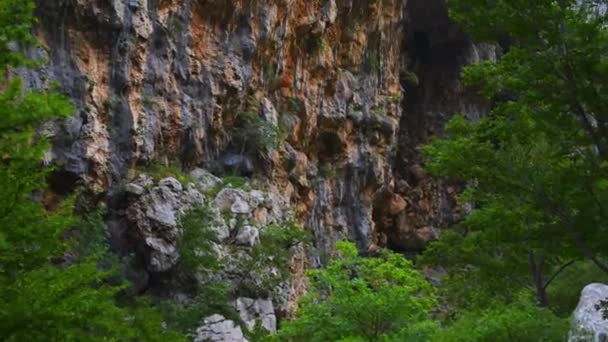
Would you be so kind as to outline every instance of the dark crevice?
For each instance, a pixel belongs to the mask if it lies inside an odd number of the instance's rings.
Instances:
[[[459,100],[455,93],[459,80],[461,67],[465,63],[472,44],[460,27],[449,19],[444,1],[440,0],[426,1],[414,0],[409,2],[406,8],[409,18],[406,29],[407,34],[403,43],[407,69],[402,72],[402,85],[405,90],[405,98],[403,102],[403,113],[400,126],[399,150],[396,170],[408,170],[413,163],[420,163],[420,156],[416,147],[425,142],[432,136],[440,133],[444,124],[457,106],[453,104]],[[403,174],[406,180],[415,183],[415,176]]]

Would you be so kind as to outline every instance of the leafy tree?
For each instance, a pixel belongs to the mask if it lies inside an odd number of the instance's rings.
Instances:
[[[126,308],[117,305],[115,297],[123,287],[107,281],[115,273],[113,269],[100,269],[98,262],[101,251],[96,249],[87,255],[74,248],[75,240],[67,238],[67,232],[78,220],[72,215],[71,200],[54,210],[47,210],[42,200],[49,169],[42,166],[43,155],[48,148],[45,138],[35,133],[40,124],[47,120],[63,118],[73,113],[74,109],[66,98],[53,89],[46,91],[24,90],[20,78],[4,76],[16,68],[35,66],[37,62],[26,59],[20,49],[36,43],[29,33],[35,20],[33,16],[34,2],[25,0],[0,0],[0,186],[2,192],[0,206],[0,341],[30,341],[149,340],[153,341],[168,338],[179,340],[178,336],[162,329],[158,316],[143,307],[136,306]]]
[[[569,326],[568,320],[558,318],[549,310],[537,307],[534,303],[532,297],[525,293],[521,293],[511,304],[500,303],[485,309],[467,311],[461,314],[455,322],[433,335],[430,341],[445,342],[473,342],[516,341],[520,342],[562,341],[568,332]]]
[[[469,187],[462,200],[473,205],[474,210],[461,225],[460,236],[449,234],[426,255],[439,263],[454,256],[447,264],[453,267],[453,278],[461,277],[462,293],[474,294],[473,288],[484,288],[488,297],[498,293],[507,298],[513,298],[521,286],[534,288],[539,305],[549,305],[547,289],[561,272],[578,260],[587,259],[608,274],[608,267],[603,261],[608,227],[606,222],[608,187],[608,118],[605,111],[607,102],[608,38],[605,15],[599,8],[600,1],[543,0],[531,2],[518,0],[474,1],[456,0],[450,2],[452,16],[459,21],[478,39],[501,43],[505,54],[497,61],[488,61],[467,67],[463,73],[465,83],[478,89],[494,106],[488,116],[475,122],[470,122],[459,116],[454,118],[447,127],[447,138],[435,141],[426,148],[427,167],[433,174],[468,183]],[[477,281],[466,284],[462,280],[472,274]],[[478,300],[481,304],[490,298]]]
[[[382,341],[398,336],[408,341],[424,341],[425,336],[435,327],[430,319],[430,312],[435,303],[430,286],[404,256],[383,250],[378,257],[370,258],[359,257],[357,249],[352,243],[338,243],[338,250],[341,257],[333,260],[323,269],[311,271],[310,278],[312,285],[311,291],[301,301],[298,316],[294,321],[287,322],[273,338],[282,341]]]

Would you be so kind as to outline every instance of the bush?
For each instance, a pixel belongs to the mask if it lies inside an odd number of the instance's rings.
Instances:
[[[219,243],[216,233],[210,228],[209,223],[211,219],[210,209],[207,206],[190,210],[183,215],[180,220],[180,224],[182,231],[178,246],[180,257],[179,265],[182,272],[193,272],[199,270],[212,271],[220,269],[222,267],[213,248],[214,243]]]
[[[239,284],[239,294],[252,297],[267,297],[282,283],[287,280],[290,274],[289,266],[294,247],[301,243],[307,243],[310,239],[310,235],[304,230],[293,223],[287,223],[283,225],[273,225],[263,228],[260,234],[260,242],[252,248],[249,256],[242,260],[242,264],[237,268],[245,272],[241,276]],[[259,282],[252,281],[257,278]]]
[[[233,142],[240,151],[251,153],[262,153],[265,151],[277,148],[279,141],[279,128],[270,122],[265,121],[260,115],[260,103],[255,97],[250,96],[247,100],[242,111],[237,114],[236,121],[233,131]]]
[[[178,165],[174,163],[170,163],[152,162],[149,166],[144,169],[145,173],[152,177],[156,181],[169,177],[172,177],[176,179],[184,185],[189,183],[193,183],[195,180],[189,175]]]
[[[528,293],[521,293],[512,304],[498,303],[487,309],[467,311],[458,316],[455,322],[433,336],[432,341],[443,342],[489,342],[516,341],[520,342],[563,341],[568,332],[569,324],[568,319],[560,319],[547,309],[538,308],[534,303],[533,296]]]
[[[385,250],[376,258],[366,258],[358,256],[358,250],[354,244],[342,242],[337,245],[342,258],[331,260],[326,268],[309,272],[309,278],[312,284],[311,290],[301,301],[297,319],[285,324],[272,339],[279,341],[378,341],[400,337],[423,338],[432,322],[430,318],[430,312],[435,303],[434,297],[430,286],[414,268],[411,262],[400,255]]]

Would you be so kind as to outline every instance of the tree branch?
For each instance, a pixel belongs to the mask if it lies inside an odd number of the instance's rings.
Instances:
[[[564,264],[548,279],[543,288],[546,289],[547,289],[550,284],[555,280],[558,275],[568,267],[572,265],[572,264],[576,262],[576,260],[572,260]]]

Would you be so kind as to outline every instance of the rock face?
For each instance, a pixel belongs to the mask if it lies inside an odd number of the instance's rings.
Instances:
[[[596,342],[603,342],[608,341],[608,320],[603,319],[601,311],[596,308],[600,301],[608,298],[608,285],[596,283],[587,285],[582,291],[580,299],[577,307],[574,312],[572,326],[568,341],[573,342],[591,341]]]
[[[195,338],[194,339],[195,342],[247,342],[248,340],[244,336],[241,329],[234,321],[225,319],[222,315],[215,314],[204,319],[203,325],[197,329]]]
[[[44,86],[46,80],[58,80],[79,108],[74,118],[55,126],[53,159],[73,178],[82,180],[94,195],[112,193],[140,165],[154,160],[179,162],[188,168],[200,166],[225,172],[264,176],[293,204],[297,218],[314,232],[317,256],[331,253],[334,242],[347,236],[355,240],[363,251],[371,245],[387,245],[396,249],[418,249],[435,236],[431,231],[460,218],[448,186],[423,174],[419,148],[430,136],[441,133],[442,124],[456,111],[473,118],[483,113],[484,107],[461,89],[458,75],[462,66],[476,60],[496,57],[493,47],[474,45],[447,17],[444,0],[387,0],[383,1],[321,0],[246,1],[154,0],[121,1],[77,0],[73,1],[39,1],[40,25],[36,33],[49,49],[46,69],[27,75],[32,86]],[[254,115],[281,133],[278,146],[253,152],[235,140],[240,134],[235,123],[251,102],[257,103]],[[170,208],[157,207],[149,219],[166,226],[174,224]],[[130,184],[128,191],[136,196],[142,190]],[[151,240],[152,248],[162,248],[162,242]],[[239,202],[233,210],[247,211]],[[158,190],[154,196],[171,196]]]
[[[189,184],[185,189],[179,181],[174,178],[161,179],[155,187],[154,181],[146,175],[142,175],[125,187],[129,204],[126,210],[126,221],[131,232],[133,243],[141,245],[140,249],[145,250],[146,265],[149,272],[162,272],[167,271],[176,264],[179,257],[176,244],[179,235],[178,226],[178,217],[190,208],[203,206],[205,198],[193,184]],[[218,235],[224,235],[228,233],[218,231]],[[144,189],[149,186],[149,190]]]
[[[257,322],[261,322],[261,327],[270,332],[276,332],[276,318],[272,301],[269,299],[238,298],[235,303],[235,307],[239,313],[241,319],[249,330],[253,330]]]
[[[49,59],[48,67],[24,75],[30,87],[43,87],[51,80],[58,81],[79,110],[71,119],[48,128],[53,142],[52,159],[71,183],[83,182],[94,200],[107,201],[114,214],[108,221],[114,249],[126,257],[135,254],[139,268],[132,271],[140,292],[152,287],[179,262],[179,218],[188,209],[204,205],[211,211],[210,223],[219,241],[218,253],[237,260],[259,245],[264,227],[290,218],[313,232],[312,248],[300,251],[290,270],[301,275],[280,298],[272,298],[278,316],[285,314],[305,287],[304,268],[317,266],[332,256],[334,244],[345,237],[354,240],[363,252],[386,246],[401,251],[419,251],[439,235],[440,228],[460,219],[463,213],[454,199],[461,186],[434,179],[425,173],[420,148],[431,136],[442,134],[442,125],[457,111],[473,119],[483,114],[486,106],[463,90],[459,77],[462,66],[478,60],[496,58],[496,48],[474,44],[448,19],[445,0],[271,0],[151,0],[115,1],[93,0],[39,1],[37,35],[47,48],[31,52]],[[177,163],[189,172],[192,184],[184,184],[173,178],[156,179],[139,175],[141,165]],[[222,185],[221,176],[244,176],[264,184],[264,192]],[[274,329],[270,313],[259,299],[253,299],[253,309],[243,320],[260,319],[268,330]],[[198,335],[216,337],[215,326],[232,331],[226,336],[241,336],[225,321],[213,316]],[[224,243],[236,245],[237,256],[227,253]],[[227,267],[224,275],[228,279],[240,271]]]

